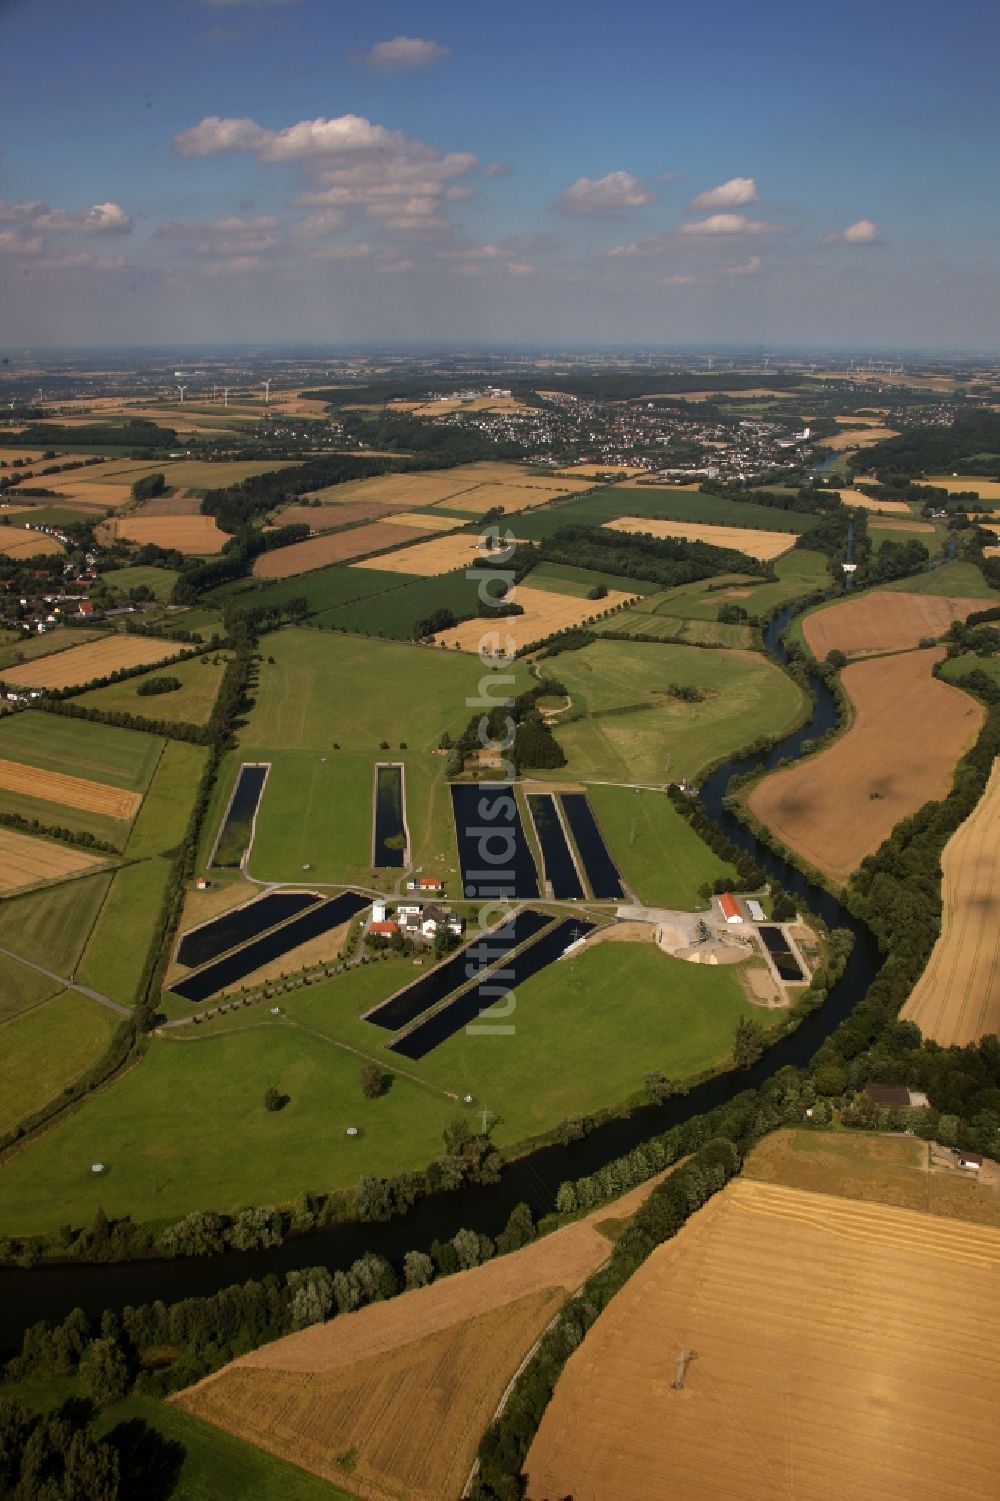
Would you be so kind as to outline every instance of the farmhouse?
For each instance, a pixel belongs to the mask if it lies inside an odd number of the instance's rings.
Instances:
[[[927,1095],[921,1091],[912,1090],[900,1085],[874,1084],[870,1083],[864,1087],[863,1094],[866,1100],[880,1109],[925,1108],[930,1104]]]
[[[738,903],[733,895],[729,892],[720,894],[718,899],[720,908],[727,924],[742,924],[744,920]]]
[[[407,891],[424,893],[443,892],[445,883],[439,879],[423,877],[419,878],[410,878],[406,884]]]

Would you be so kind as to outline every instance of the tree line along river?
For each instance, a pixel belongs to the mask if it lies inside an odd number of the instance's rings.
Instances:
[[[385,1224],[348,1222],[292,1238],[273,1249],[175,1261],[154,1260],[117,1264],[53,1263],[30,1268],[0,1268],[0,1348],[17,1347],[24,1329],[42,1318],[60,1322],[76,1305],[92,1316],[104,1309],[211,1294],[231,1284],[320,1264],[345,1268],[367,1250],[399,1263],[407,1250],[428,1248],[434,1239],[448,1239],[465,1226],[495,1237],[518,1202],[527,1201],[538,1215],[550,1211],[560,1182],[590,1174],[650,1137],[721,1104],[790,1064],[804,1066],[819,1046],[863,998],[879,967],[880,955],[872,933],[824,889],[809,882],[800,871],[759,842],[723,804],[730,778],[762,763],[770,769],[781,759],[799,756],[804,741],[821,736],[837,722],[836,701],[825,683],[814,678],[815,704],[810,720],[764,755],[726,762],[709,775],[701,789],[702,805],[730,840],[749,852],[768,875],[801,900],[830,926],[849,929],[856,940],[845,970],[824,1004],[767,1050],[752,1070],[724,1073],[660,1104],[639,1107],[626,1117],[609,1121],[578,1142],[543,1147],[506,1166],[496,1186],[467,1185],[460,1190],[420,1200],[407,1215]],[[788,660],[780,637],[796,611],[789,607],[769,622],[764,644],[783,665]]]

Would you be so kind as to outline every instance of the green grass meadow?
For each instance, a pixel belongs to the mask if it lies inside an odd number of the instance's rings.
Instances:
[[[974,653],[967,653],[941,662],[940,676],[950,682],[955,682],[975,671],[983,672],[1000,687],[1000,656],[982,657]]]
[[[736,877],[733,869],[715,855],[674,808],[665,793],[607,785],[591,785],[587,793],[612,854],[627,883],[644,905],[695,911],[709,906],[697,893],[700,885],[724,876]]]
[[[47,1104],[97,1060],[104,1051],[118,1020],[107,1008],[72,991],[65,991],[0,1025],[0,1133],[11,1129],[22,1119]]]
[[[282,1016],[256,1006],[152,1041],[142,1062],[0,1169],[0,1221],[14,1234],[41,1231],[61,1222],[89,1223],[100,1203],[108,1214],[150,1219],[178,1217],[195,1208],[234,1209],[246,1203],[287,1203],[302,1189],[321,1191],[352,1184],[365,1173],[382,1174],[420,1167],[440,1152],[442,1126],[462,1108],[444,1094],[473,1093],[479,1106],[495,1111],[494,1135],[499,1144],[513,1144],[553,1127],[570,1114],[610,1107],[642,1091],[644,1073],[656,1069],[675,1079],[725,1063],[738,1016],[769,1017],[746,1001],[739,978],[731,968],[693,965],[667,956],[651,944],[602,943],[569,960],[557,961],[517,990],[513,1035],[458,1033],[417,1063],[385,1050],[391,1035],[359,1018],[364,1011],[413,977],[413,967],[403,960],[380,961],[282,997]],[[399,1071],[385,1095],[373,1101],[361,1095],[359,1052]],[[290,1096],[282,1112],[266,1112],[262,1097],[269,1084]],[[97,1184],[88,1173],[92,1160],[106,1161],[110,1169]],[[348,1124],[360,1127],[358,1138],[346,1137]]]
[[[67,978],[73,978],[76,964],[97,919],[112,879],[112,872],[99,872],[21,896],[8,897],[0,901],[0,945],[31,961]]]
[[[551,536],[559,528],[570,525],[597,526],[622,516],[648,517],[705,524],[719,524],[772,531],[804,533],[816,526],[817,518],[811,514],[786,511],[692,491],[642,486],[634,488],[614,487],[599,489],[550,508],[517,516],[517,535],[533,539]]]
[[[156,720],[204,725],[210,717],[217,697],[225,666],[231,655],[220,651],[217,664],[215,655],[209,654],[153,669],[148,673],[91,690],[78,696],[75,701],[83,707],[97,709],[107,713],[124,713]],[[139,686],[150,677],[172,676],[180,680],[182,688],[167,693],[145,696],[139,693]]]
[[[33,710],[0,719],[0,758],[14,760],[46,770],[65,773],[129,790],[144,791],[149,784],[158,761],[163,743],[159,737]]]
[[[882,586],[892,591],[981,599],[1000,604],[1000,591],[991,589],[980,569],[973,563],[961,561],[949,561],[918,575],[897,580]]]
[[[46,1000],[60,988],[57,984],[38,972],[9,958],[5,955],[0,955],[0,1024]]]
[[[457,735],[471,715],[484,669],[467,655],[296,628],[269,636],[266,651],[276,662],[262,664],[256,702],[220,782],[206,830],[206,856],[241,761],[271,761],[271,770],[259,809],[250,870],[259,880],[300,880],[306,863],[314,880],[333,882],[371,878],[372,780],[375,761],[401,760],[406,766],[406,815],[412,846],[410,859],[428,872],[451,877],[458,866],[444,756],[435,753],[443,730]],[[529,683],[525,666],[516,664],[514,693]]]
[[[141,566],[126,567],[109,571],[101,575],[102,582],[127,596],[131,589],[146,586],[157,600],[167,601],[179,575],[177,571],[151,566]]]
[[[669,644],[601,640],[557,658],[559,675],[584,718],[558,724],[555,732],[567,758],[567,766],[554,773],[540,772],[541,777],[660,784],[683,777],[696,778],[705,767],[764,734],[779,735],[797,719],[805,705],[802,691],[785,673],[760,655]],[[665,696],[665,688],[672,682],[701,689],[707,698],[691,704]]]
[[[77,977],[80,982],[122,1004],[133,1006],[140,999],[138,988],[143,968],[154,937],[170,875],[170,863],[163,859],[149,859],[122,868],[115,875],[79,964]]]

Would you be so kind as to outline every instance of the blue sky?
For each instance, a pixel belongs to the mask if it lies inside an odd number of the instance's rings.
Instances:
[[[506,0],[506,4],[344,4],[337,0],[0,0],[0,87],[4,148],[0,166],[0,292],[4,343],[41,346],[102,343],[389,340],[804,344],[996,350],[1000,284],[999,7],[991,0],[963,0],[948,9],[924,0],[850,1],[822,9],[782,0],[597,4],[589,0]]]

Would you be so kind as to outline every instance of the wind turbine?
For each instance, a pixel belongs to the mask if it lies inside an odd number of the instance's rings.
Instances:
[[[228,399],[229,389],[228,387],[224,387],[224,407],[228,407]]]
[[[180,403],[183,404],[184,400],[184,396],[187,386],[185,385],[178,385],[176,389],[178,390],[180,398]]]
[[[265,404],[269,404],[269,390],[271,382],[271,379],[265,379],[261,383],[265,391]]]

